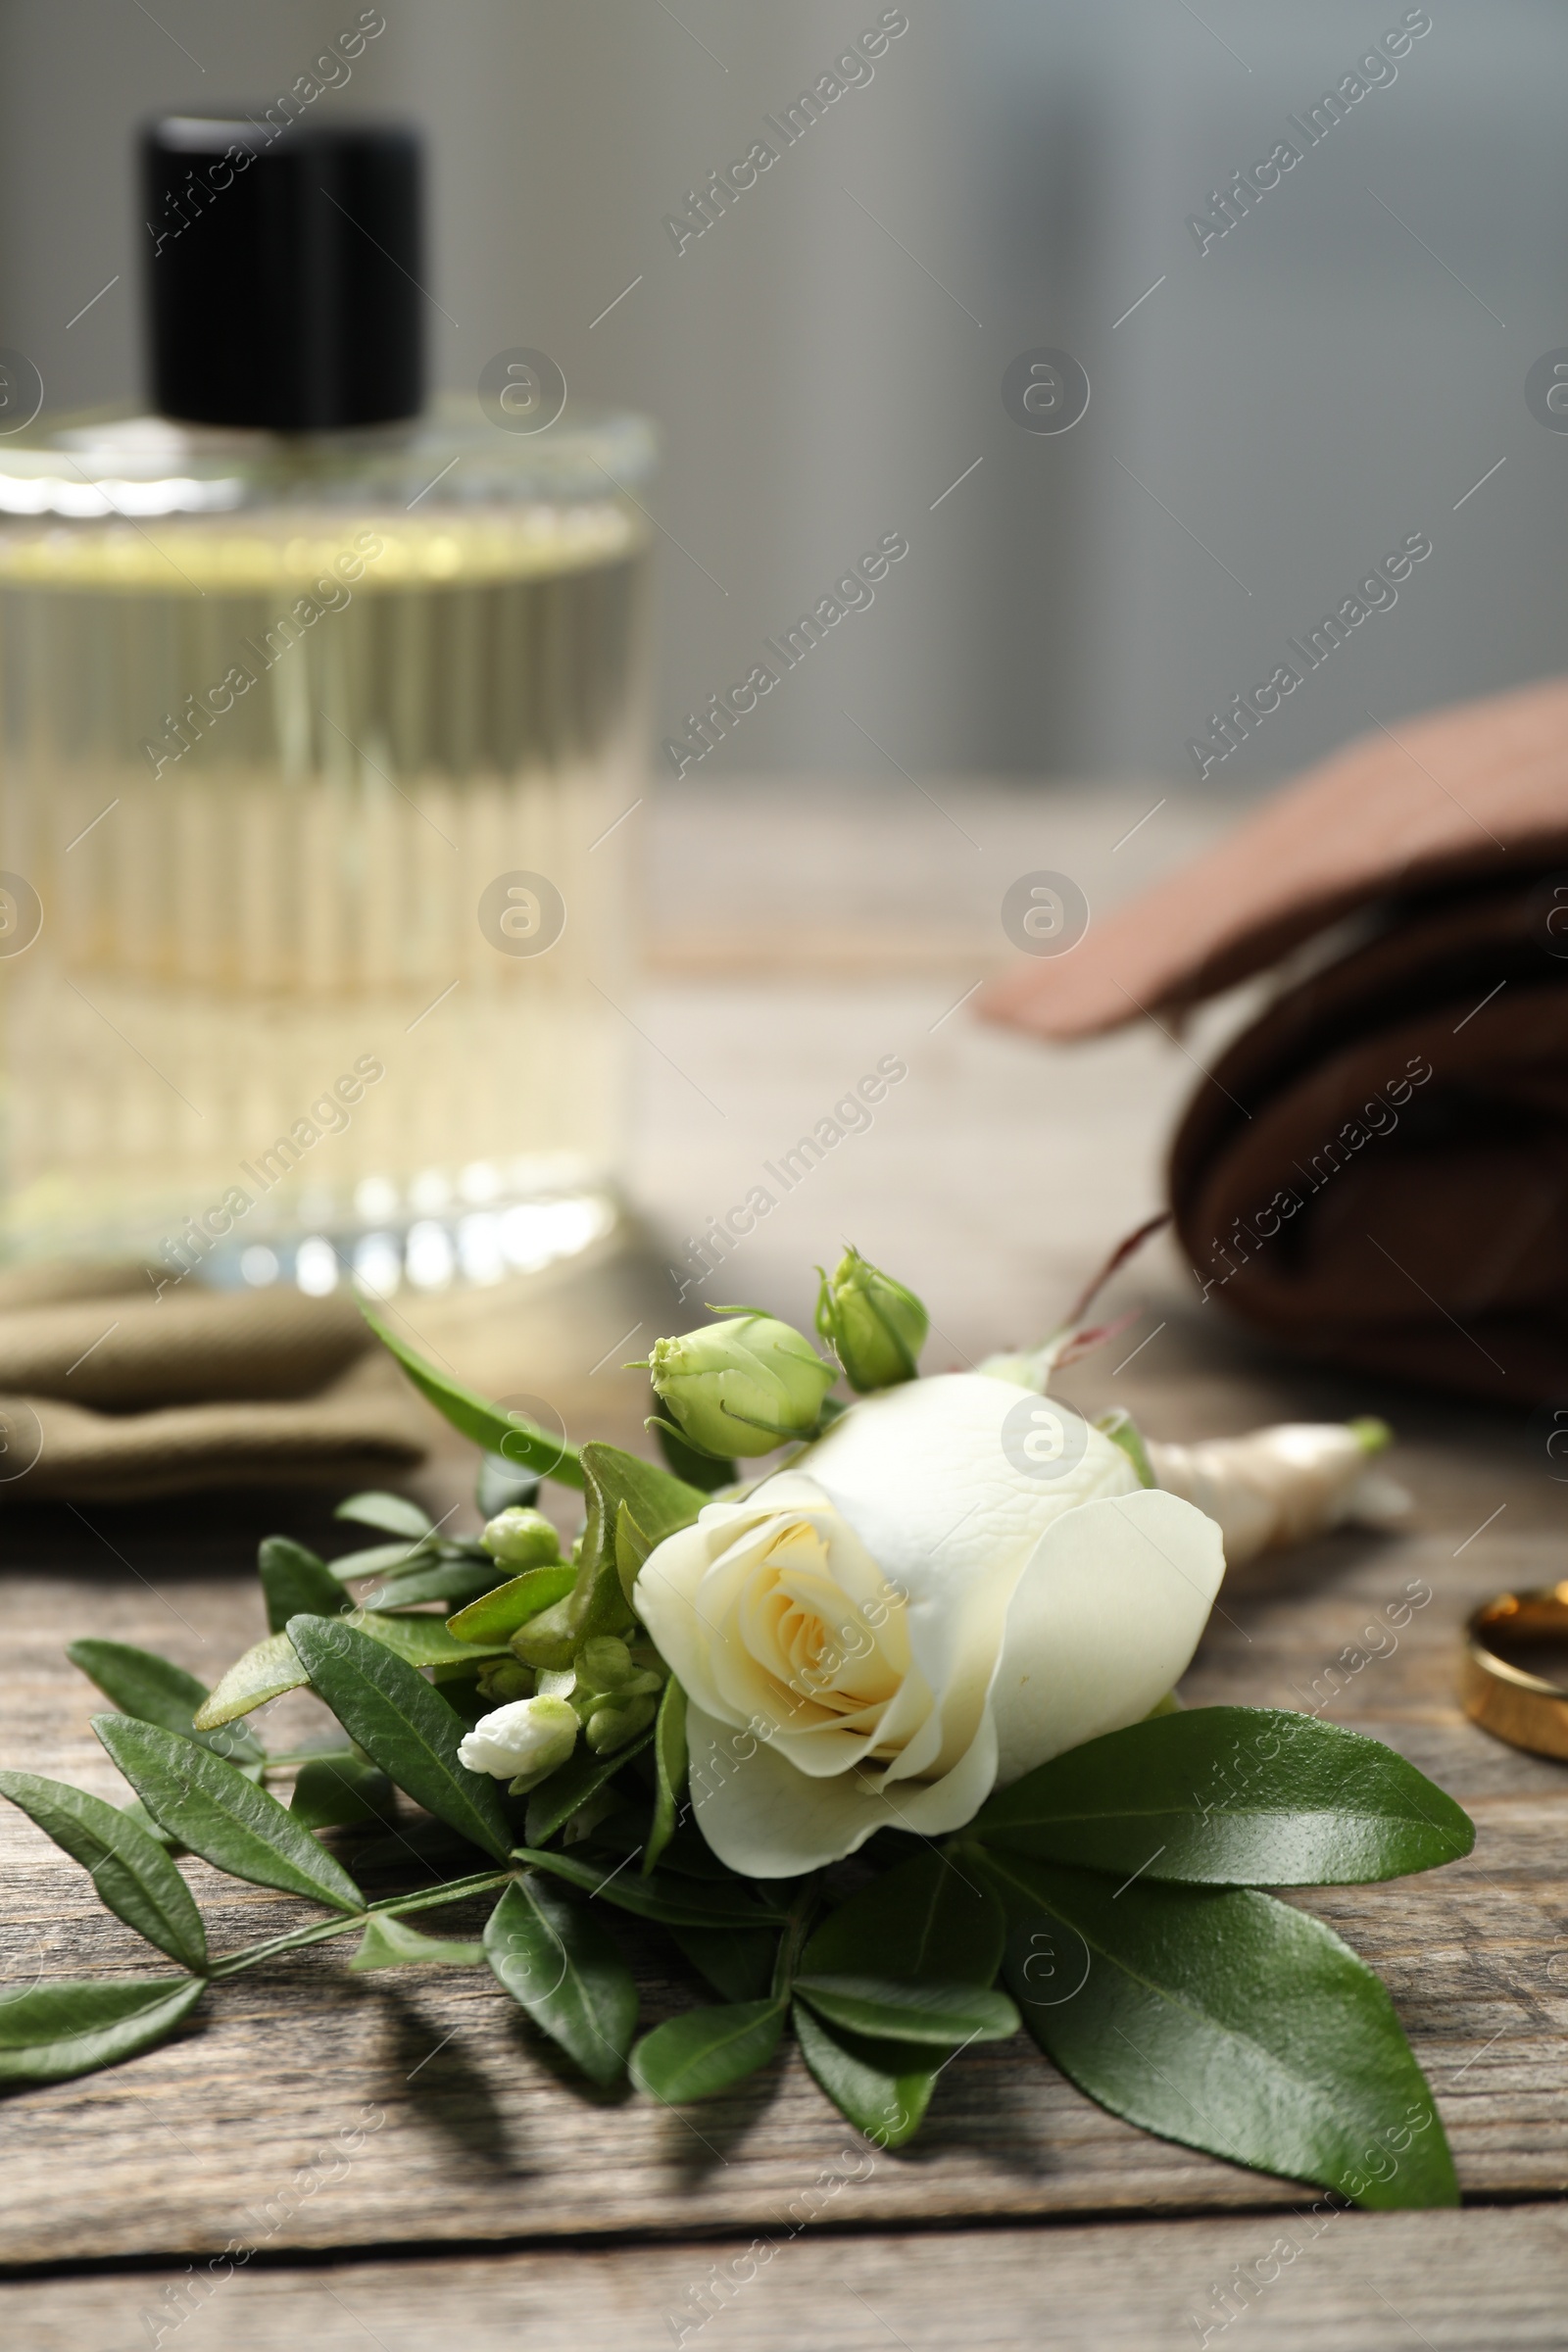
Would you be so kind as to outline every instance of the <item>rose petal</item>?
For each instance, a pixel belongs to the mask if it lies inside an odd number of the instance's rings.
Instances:
[[[1140,1720],[1180,1680],[1198,1644],[1224,1572],[1223,1543],[1216,1523],[1176,1496],[1154,1490],[1095,1500],[1069,1513],[1043,1535],[1013,1594],[990,1702],[998,1742],[998,1783],[1003,1786],[1072,1746]]]
[[[996,1745],[988,1719],[968,1753],[941,1783],[912,1788],[903,1783],[885,1796],[862,1770],[826,1779],[808,1778],[771,1743],[757,1742],[693,1706],[687,1718],[694,1817],[710,1846],[728,1867],[749,1876],[785,1879],[815,1869],[858,1850],[880,1828],[902,1829],[927,1838],[943,1835],[970,1820],[995,1781]]]
[[[784,1472],[740,1503],[708,1505],[695,1524],[661,1543],[639,1574],[635,1604],[656,1644],[697,1707],[733,1728],[767,1725],[807,1777],[846,1773],[886,1738],[885,1702],[871,1702],[849,1713],[791,1684],[791,1665],[780,1646],[771,1671],[765,1661],[768,1607],[757,1605],[759,1579],[788,1587],[820,1578],[824,1612],[832,1592],[881,1608],[876,1677],[888,1682],[902,1740],[917,1727],[932,1703],[923,1680],[907,1673],[908,1650],[903,1611],[888,1605],[887,1588],[874,1559],[811,1480]],[[847,1614],[842,1597],[831,1609],[835,1619]]]
[[[854,1527],[887,1582],[908,1594],[912,1607],[1003,1571],[1016,1577],[1047,1525],[1098,1494],[1136,1491],[1138,1479],[1126,1455],[1102,1433],[1085,1424],[1083,1457],[1057,1477],[1046,1478],[1008,1457],[1004,1427],[1027,1394],[1010,1384],[974,1374],[925,1378],[861,1399],[802,1456],[799,1468],[762,1483],[752,1500],[783,1499],[784,1481],[811,1480]]]
[[[709,1663],[709,1636],[720,1629],[707,1627],[698,1607],[699,1589],[711,1557],[711,1537],[703,1523],[710,1514],[705,1509],[697,1522],[662,1540],[640,1571],[634,1592],[637,1611],[660,1652],[693,1701],[716,1713],[718,1701]],[[709,1506],[729,1509],[738,1506]]]
[[[1137,1491],[1137,1476],[1126,1454],[1100,1432],[1083,1423],[1084,1454],[1058,1477],[1043,1478],[1008,1453],[1004,1426],[1028,1393],[981,1374],[926,1378],[862,1399],[803,1456],[789,1478],[808,1476],[843,1513],[891,1586],[903,1594],[910,1654],[935,1695],[941,1722],[927,1725],[907,1772],[949,1769],[976,1737],[1016,1581],[1046,1529],[1096,1496]],[[778,1482],[766,1481],[753,1499],[767,1500]]]

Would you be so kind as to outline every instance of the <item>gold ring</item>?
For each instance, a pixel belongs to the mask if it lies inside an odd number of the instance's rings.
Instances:
[[[1531,1672],[1498,1653],[1492,1645],[1495,1636],[1505,1635],[1510,1647],[1548,1643],[1560,1651],[1568,1649],[1568,1580],[1552,1587],[1499,1595],[1478,1607],[1467,1622],[1461,1697],[1466,1714],[1484,1729],[1521,1749],[1568,1760],[1568,1687]]]

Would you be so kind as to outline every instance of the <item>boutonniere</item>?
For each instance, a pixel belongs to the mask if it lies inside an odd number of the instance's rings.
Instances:
[[[879,2147],[899,2148],[916,2132],[941,2073],[968,2044],[1026,2033],[1089,2096],[1154,2132],[1380,2207],[1455,2203],[1453,2168],[1432,2097],[1379,1979],[1326,1925],[1270,1890],[1389,1879],[1463,1856],[1475,1834],[1462,1810],[1396,1753],[1358,1734],[1273,1708],[1180,1706],[1173,1691],[1200,1640],[1228,1560],[1356,1518],[1387,1519],[1403,1500],[1374,1464],[1382,1425],[1294,1426],[1190,1447],[1148,1443],[1122,1414],[1094,1424],[1047,1392],[1056,1370],[1113,1328],[1088,1325],[1089,1293],[1041,1350],[921,1378],[927,1316],[917,1297],[851,1250],[821,1285],[813,1341],[757,1307],[732,1306],[650,1351],[662,1467],[594,1440],[576,1447],[451,1382],[367,1314],[416,1384],[481,1449],[481,1537],[447,1538],[401,1496],[356,1495],[338,1511],[384,1539],[330,1563],[282,1537],[263,1544],[259,1565],[270,1631],[209,1691],[165,1659],[89,1638],[70,1652],[117,1705],[94,1728],[135,1795],[124,1808],[16,1769],[0,1788],[90,1872],[104,1903],[178,1965],[178,1976],[41,1984],[0,2007],[0,2080],[57,2080],[129,2057],[172,2033],[211,1985],[306,1943],[355,1936],[354,1968],[482,1967],[591,2080],[681,2102],[720,2092],[770,2062],[789,2032],[823,2092]],[[243,1950],[214,1955],[179,1854],[309,1903],[307,1921]],[[639,2036],[637,1985],[609,1922],[617,1909],[664,1930],[712,1996]],[[283,1691],[310,1687],[336,1724],[307,1750],[269,1754],[250,1720]],[[583,1526],[567,1554],[535,1501],[540,1474],[583,1494]],[[368,1900],[358,1880],[414,1859],[438,1882]],[[478,1934],[413,1924],[493,1897]]]

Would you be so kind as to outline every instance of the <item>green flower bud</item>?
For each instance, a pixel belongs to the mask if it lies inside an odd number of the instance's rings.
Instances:
[[[612,1636],[599,1636],[586,1641],[574,1659],[576,1691],[581,1692],[609,1693],[629,1685],[637,1678],[630,1650],[624,1641]]]
[[[571,1694],[571,1701],[583,1723],[604,1706],[626,1707],[646,1696],[658,1697],[662,1689],[662,1680],[652,1672],[635,1673],[624,1683],[608,1691],[595,1689],[579,1680]]]
[[[816,1432],[824,1396],[838,1376],[798,1330],[754,1310],[736,1310],[721,1321],[676,1338],[656,1341],[649,1362],[653,1386],[689,1445],[718,1458],[766,1454],[783,1442],[808,1439]]]
[[[552,1523],[536,1509],[512,1505],[490,1520],[479,1538],[485,1551],[514,1573],[555,1562],[560,1556],[559,1537]]]
[[[647,1696],[659,1697],[668,1674],[653,1652],[654,1663],[640,1665],[625,1642],[614,1636],[590,1637],[564,1669],[539,1668],[536,1687],[541,1694],[568,1701],[583,1724],[606,1705],[620,1710]]]
[[[918,1354],[928,1332],[929,1320],[922,1302],[906,1288],[868,1262],[850,1247],[831,1278],[822,1270],[815,1321],[818,1333],[832,1345],[851,1386],[861,1394],[889,1388],[915,1377]]]
[[[535,1677],[531,1670],[509,1659],[491,1659],[482,1663],[479,1669],[477,1683],[479,1693],[497,1707],[509,1702],[533,1695],[535,1688]]]
[[[658,1702],[652,1695],[642,1695],[621,1704],[604,1703],[587,1718],[583,1735],[590,1749],[597,1754],[609,1753],[621,1746],[644,1730],[654,1720]]]

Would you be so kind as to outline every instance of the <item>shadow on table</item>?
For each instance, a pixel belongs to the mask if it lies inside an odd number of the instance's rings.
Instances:
[[[686,2106],[666,2105],[661,2124],[659,2156],[672,2175],[677,2192],[694,2192],[706,2184],[718,2168],[729,2166],[731,2155],[771,2107],[777,2095],[783,2075],[783,2057],[775,2057],[768,2066],[718,2097]]]
[[[473,2062],[454,2029],[443,2041],[415,2000],[395,1986],[381,1987],[391,2029],[388,2062],[415,2112],[457,2151],[514,2177],[533,2169],[517,2161],[509,2143],[507,2122],[484,2070]]]

